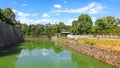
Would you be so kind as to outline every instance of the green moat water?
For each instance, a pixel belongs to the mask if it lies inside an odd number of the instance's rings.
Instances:
[[[13,46],[9,47],[5,47],[0,49],[0,68],[116,68],[108,64],[95,59],[91,57],[86,55],[70,49],[62,45],[57,45],[59,44],[46,40],[48,41],[43,41],[38,40],[34,41],[27,41],[18,45]]]

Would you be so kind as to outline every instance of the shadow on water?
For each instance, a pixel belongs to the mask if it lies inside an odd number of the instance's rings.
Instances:
[[[10,45],[2,47],[0,49],[0,57],[8,56],[11,55],[20,53],[20,52],[22,48],[19,48],[20,44],[21,43],[12,45],[8,46]]]

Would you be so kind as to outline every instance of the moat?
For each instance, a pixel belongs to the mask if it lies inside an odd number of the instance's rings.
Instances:
[[[47,41],[43,40],[45,41],[35,40],[37,41],[27,41],[23,43],[14,46],[6,47],[0,49],[0,68],[116,68],[108,64],[101,61],[95,59],[91,57],[76,51],[68,48],[67,47],[48,40]]]

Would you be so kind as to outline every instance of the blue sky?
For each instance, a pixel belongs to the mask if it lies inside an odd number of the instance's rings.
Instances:
[[[68,25],[71,25],[71,22],[76,19],[77,19],[80,14],[85,14],[83,13],[90,15],[93,21],[93,22],[100,17],[109,16],[109,15],[113,16],[117,18],[120,18],[120,0],[0,0],[0,8],[4,9],[8,7],[12,9],[15,13],[16,15],[16,19],[21,21],[21,23],[32,24],[45,24],[49,23],[53,24],[56,23],[63,22]]]

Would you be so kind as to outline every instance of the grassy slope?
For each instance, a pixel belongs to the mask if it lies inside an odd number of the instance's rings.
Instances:
[[[84,44],[97,46],[100,47],[109,49],[117,51],[120,51],[120,40],[115,39],[111,39],[99,38],[101,39],[93,38],[79,38],[74,41],[76,41]]]

